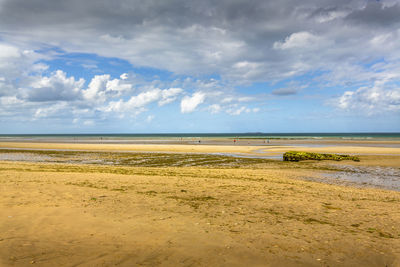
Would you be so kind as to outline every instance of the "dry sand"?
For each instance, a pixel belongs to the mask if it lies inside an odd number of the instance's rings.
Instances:
[[[181,145],[159,144],[84,144],[80,143],[76,144],[64,143],[40,143],[32,142],[34,143],[14,142],[0,142],[0,148],[19,148],[42,149],[72,150],[108,151],[131,151],[144,152],[142,151],[151,152],[169,152],[204,153],[250,153],[257,148],[253,146],[228,146],[206,145]],[[257,149],[261,149],[263,147],[258,147]]]
[[[244,266],[400,266],[400,192],[367,188],[356,188],[306,181],[319,178],[324,171],[322,167],[311,168],[308,163],[295,165],[267,164],[241,168],[167,167],[120,167],[96,165],[13,162],[0,162],[0,266]],[[252,153],[261,147],[241,146],[183,146],[143,145],[57,144],[13,143],[11,147],[30,148],[130,151],[209,152]],[[374,153],[383,151],[374,147],[367,152]],[[391,164],[399,168],[400,162],[393,160]],[[10,147],[10,143],[0,143],[0,147]],[[377,163],[378,155],[369,161]],[[275,147],[276,152],[283,152],[282,148]],[[390,154],[399,152],[395,148]]]

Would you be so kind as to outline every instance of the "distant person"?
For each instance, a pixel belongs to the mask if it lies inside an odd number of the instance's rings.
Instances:
[[[236,139],[233,140],[235,145],[236,142]]]

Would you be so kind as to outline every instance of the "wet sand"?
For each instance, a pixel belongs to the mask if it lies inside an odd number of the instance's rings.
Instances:
[[[18,157],[11,153],[8,161],[0,161],[0,266],[157,266],[400,266],[400,192],[389,190],[323,183],[325,173],[335,174],[343,168],[392,168],[395,176],[400,167],[399,149],[395,147],[356,146],[363,155],[361,162],[308,162],[292,163],[251,159],[226,165],[213,163],[190,166],[190,162],[205,163],[203,157],[183,157],[185,164],[180,167],[168,167],[169,162],[156,167],[126,166],[107,165],[101,161],[83,165],[70,160],[75,154],[54,163],[51,155],[43,154],[40,162],[32,162],[36,152],[23,152]],[[107,157],[128,157],[119,151],[186,153],[238,153],[253,155],[281,152],[294,149],[288,146],[243,146],[117,144],[18,143],[0,142],[1,148],[108,151]],[[309,148],[325,152],[340,151],[348,153],[354,152],[355,146]],[[93,153],[94,161],[100,154]]]
[[[0,148],[23,148],[46,149],[69,150],[126,151],[168,152],[183,152],[212,153],[239,153],[260,154],[268,152],[273,152],[282,153],[289,150],[299,150],[313,152],[332,153],[367,154],[376,155],[385,154],[400,155],[400,147],[397,147],[398,142],[377,141],[373,142],[369,141],[362,142],[360,141],[348,143],[346,142],[333,141],[336,143],[331,143],[331,141],[314,141],[306,143],[302,140],[297,144],[292,141],[280,141],[280,144],[263,143],[259,140],[252,140],[248,142],[238,142],[234,144],[229,140],[221,140],[221,145],[217,145],[207,144],[213,142],[212,140],[191,144],[172,144],[161,141],[157,144],[146,143],[141,142],[137,144],[125,143],[106,143],[97,141],[92,143],[82,142],[73,143],[57,142],[0,142]]]

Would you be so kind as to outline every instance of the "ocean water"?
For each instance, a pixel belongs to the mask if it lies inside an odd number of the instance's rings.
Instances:
[[[400,133],[260,133],[255,133],[159,133],[137,134],[0,134],[0,140],[21,139],[33,140],[60,139],[85,139],[89,140],[93,139],[120,140],[155,139],[168,139],[191,138],[230,138],[253,139],[331,139],[366,140],[371,139],[400,140]]]

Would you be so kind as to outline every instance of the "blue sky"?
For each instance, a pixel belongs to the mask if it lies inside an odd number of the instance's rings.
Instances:
[[[0,0],[0,134],[19,133],[127,133],[222,132],[400,132],[400,1],[319,1],[315,0],[299,1],[163,1],[158,3],[142,1],[115,1],[101,4],[97,1],[69,1],[49,3],[43,0],[33,0],[29,4],[21,0]]]

